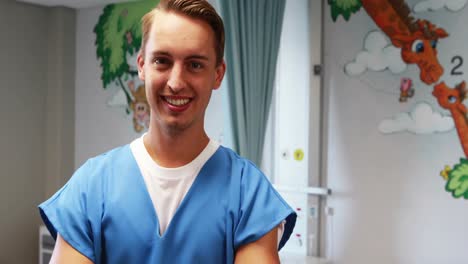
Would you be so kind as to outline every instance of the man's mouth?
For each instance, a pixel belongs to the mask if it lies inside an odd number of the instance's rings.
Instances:
[[[192,99],[187,97],[173,96],[161,96],[162,100],[167,103],[166,104],[171,111],[178,112],[182,112],[186,110],[190,105],[190,103],[192,100]]]
[[[163,97],[164,100],[168,103],[174,106],[182,106],[187,104],[191,101],[190,100],[189,98],[177,98]]]

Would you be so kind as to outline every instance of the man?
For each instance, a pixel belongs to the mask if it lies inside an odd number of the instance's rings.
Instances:
[[[89,160],[77,171],[66,185],[47,201],[40,205],[41,216],[57,242],[52,257],[51,263],[279,263],[278,251],[289,238],[296,220],[295,213],[271,186],[266,178],[253,164],[209,139],[204,129],[204,115],[213,89],[219,88],[226,68],[223,58],[224,40],[224,30],[222,20],[210,4],[202,0],[164,0],[142,19],[143,42],[138,59],[139,76],[145,84],[146,93],[151,112],[150,126],[148,132],[128,145],[113,150]]]

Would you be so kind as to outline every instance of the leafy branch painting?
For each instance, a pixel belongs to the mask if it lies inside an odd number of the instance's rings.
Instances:
[[[94,29],[96,36],[95,47],[96,45],[96,54],[101,66],[102,71],[101,76],[102,84],[104,89],[108,88],[110,84],[115,83],[122,91],[125,95],[126,103],[126,110],[127,114],[133,113],[135,130],[140,133],[141,129],[141,124],[146,123],[142,120],[134,120],[137,118],[143,118],[141,113],[136,112],[144,108],[133,109],[133,106],[146,102],[146,98],[142,99],[141,96],[134,96],[143,92],[138,90],[143,87],[135,88],[134,84],[128,80],[137,75],[137,68],[132,68],[127,60],[127,56],[135,55],[139,51],[142,39],[141,24],[141,20],[142,16],[156,6],[159,0],[143,0],[141,1],[106,5]],[[144,119],[149,120],[149,109]]]
[[[331,11],[331,15],[334,22],[336,22],[336,21],[341,14],[345,20],[348,21],[352,14],[357,13],[355,12],[359,11],[362,6],[361,1],[359,0],[328,0],[328,4],[330,5]]]
[[[459,198],[463,197],[464,199],[468,199],[468,160],[461,157],[460,163],[456,164],[452,169],[450,166],[446,166],[445,170],[441,172],[441,176],[447,181],[446,186],[446,191],[452,193],[453,198]]]

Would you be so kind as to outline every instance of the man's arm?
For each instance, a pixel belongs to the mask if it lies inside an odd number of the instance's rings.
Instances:
[[[274,229],[256,241],[250,243],[242,246],[236,251],[235,258],[235,264],[248,264],[252,263],[259,264],[280,264],[278,253],[278,246],[277,239],[278,241],[277,228]]]
[[[64,263],[69,264],[92,264],[94,263],[75,249],[60,236],[60,234],[57,234],[57,238],[50,263],[51,264],[60,264]]]

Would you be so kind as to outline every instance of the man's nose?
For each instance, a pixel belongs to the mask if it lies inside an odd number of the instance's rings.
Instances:
[[[168,79],[167,84],[171,90],[175,93],[177,93],[184,89],[186,84],[185,81],[185,76],[184,69],[183,65],[178,64],[174,64],[173,68],[172,68]]]

